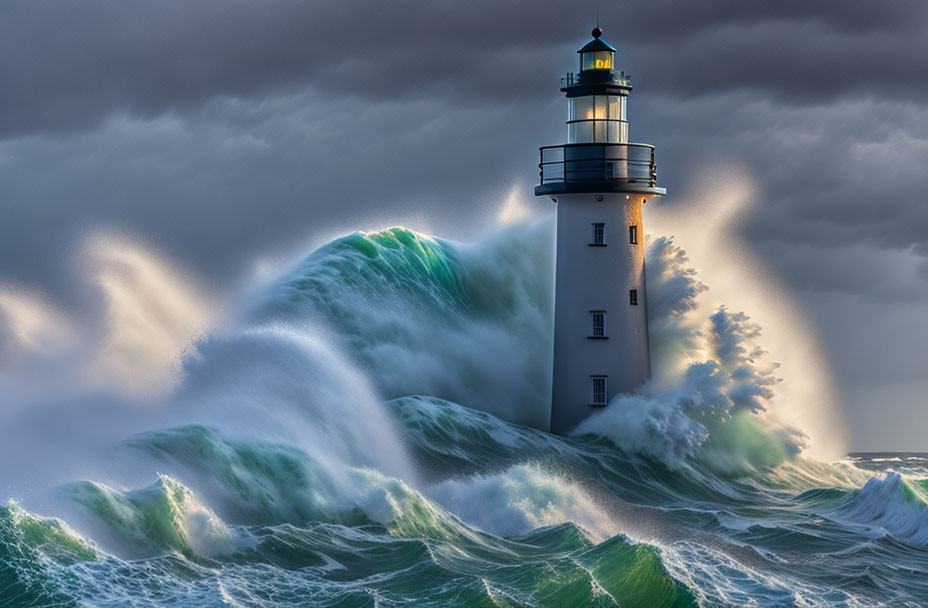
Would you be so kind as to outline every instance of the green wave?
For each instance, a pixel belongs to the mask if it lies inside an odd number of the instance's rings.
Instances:
[[[158,475],[157,480],[149,486],[138,490],[122,492],[100,483],[89,481],[71,483],[63,487],[63,491],[79,504],[103,526],[101,533],[109,535],[125,555],[136,558],[175,552],[196,563],[213,563],[205,553],[220,554],[231,551],[231,541],[225,525],[207,508],[200,504],[188,488],[166,475]]]
[[[61,568],[83,562],[96,560],[98,556],[96,549],[60,520],[39,518],[27,512],[12,501],[7,507],[0,507],[0,606],[57,606],[61,607],[77,605],[63,590],[60,578]]]
[[[412,394],[428,394],[487,411],[509,421],[545,428],[550,387],[549,355],[553,338],[550,329],[554,298],[550,283],[552,262],[548,224],[539,224],[514,233],[501,233],[476,245],[462,245],[396,227],[374,233],[356,233],[328,243],[298,263],[294,269],[260,293],[246,314],[254,324],[285,324],[303,332],[308,324],[314,332],[320,328],[365,372],[384,396],[394,398]],[[487,354],[492,353],[500,365],[487,365]]]
[[[202,425],[189,425],[141,434],[130,439],[128,445],[144,451],[167,463],[181,466],[197,476],[202,483],[213,490],[211,494],[222,502],[223,512],[239,523],[267,525],[285,522],[299,524],[315,521],[339,521],[340,505],[335,503],[340,490],[335,480],[302,450],[291,445],[266,441],[246,441],[226,439],[216,429]]]
[[[619,536],[595,545],[575,526],[569,523],[535,530],[526,535],[485,543],[478,540],[386,536],[373,527],[351,528],[318,524],[305,528],[281,526],[259,530],[260,543],[239,556],[244,563],[265,562],[292,572],[314,572],[314,605],[369,606],[373,596],[385,605],[406,605],[427,608],[498,606],[538,607],[593,606],[616,608],[683,608],[697,605],[692,593],[668,575],[657,550]]]
[[[343,572],[359,578],[369,571],[386,579],[379,592],[419,598],[417,606],[508,605],[562,606],[572,602],[594,606],[694,606],[691,594],[668,575],[655,548],[632,543],[620,535],[597,545],[573,523],[540,528],[519,537],[503,538],[479,531],[404,482],[369,468],[349,469],[350,489],[320,475],[306,452],[281,443],[231,441],[209,427],[195,426],[150,433],[132,439],[132,444],[160,458],[199,467],[243,502],[261,505],[256,515],[265,522],[280,518],[284,513],[310,515],[298,522],[278,523],[254,532],[262,539],[254,549],[239,550],[232,558],[237,563],[267,562],[285,568],[323,567],[334,564],[331,577]],[[439,445],[446,445],[463,457],[493,444],[536,449],[546,446],[546,434],[509,425],[486,414],[431,400],[409,399],[397,401],[410,427],[416,426]],[[182,538],[174,537],[160,543],[186,554]],[[339,598],[351,597],[350,589],[341,588]],[[412,581],[398,572],[418,572]],[[305,501],[312,491],[319,491],[319,497]],[[181,526],[171,524],[169,531],[183,530]],[[432,434],[430,427],[447,433]],[[414,404],[435,406],[414,409]],[[453,435],[460,440],[454,449]]]
[[[342,298],[353,290],[357,296],[368,297],[374,294],[399,298],[409,305],[433,312],[453,303],[455,307],[467,308],[471,303],[466,283],[466,271],[452,243],[418,234],[400,226],[379,232],[355,233],[335,240],[312,253],[297,268],[271,289],[263,303],[266,311],[283,313],[297,304],[320,306],[337,317],[343,304]]]

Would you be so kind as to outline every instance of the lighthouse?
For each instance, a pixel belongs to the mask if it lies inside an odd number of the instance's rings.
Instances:
[[[650,378],[650,365],[642,210],[644,203],[667,192],[657,186],[653,145],[628,142],[627,100],[632,88],[628,74],[615,68],[616,49],[603,39],[600,27],[595,28],[592,39],[579,50],[579,72],[564,75],[559,89],[567,95],[568,111],[566,143],[540,148],[540,182],[534,194],[549,197],[557,206],[555,314],[552,401],[550,432],[564,435],[594,411],[605,406],[614,395],[634,391]]]

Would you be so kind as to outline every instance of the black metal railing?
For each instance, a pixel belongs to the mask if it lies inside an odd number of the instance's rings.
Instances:
[[[630,87],[631,77],[623,71],[616,71],[608,72],[596,70],[595,77],[588,72],[585,74],[569,72],[564,75],[561,79],[561,88],[583,84],[613,84],[621,86]]]
[[[641,183],[651,187],[656,187],[657,177],[653,145],[628,143],[616,144],[565,144],[540,148],[540,184],[583,182],[610,182]]]

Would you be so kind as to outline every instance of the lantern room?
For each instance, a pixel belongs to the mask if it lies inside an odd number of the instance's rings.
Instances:
[[[580,71],[605,69],[610,71],[614,66],[614,57],[616,49],[601,39],[602,29],[598,27],[593,30],[593,39],[578,51],[580,58]]]
[[[614,71],[616,49],[601,38],[603,32],[598,26],[592,33],[594,38],[577,51],[580,57],[580,72],[567,88],[568,98],[568,143],[624,143],[628,141],[628,127],[626,106],[628,87],[627,77],[623,73]]]

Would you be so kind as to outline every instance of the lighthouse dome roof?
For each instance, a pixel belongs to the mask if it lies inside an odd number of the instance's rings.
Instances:
[[[599,51],[607,51],[616,52],[618,50],[601,38],[602,32],[602,28],[596,27],[592,33],[594,38],[577,51],[579,53],[583,53]]]

